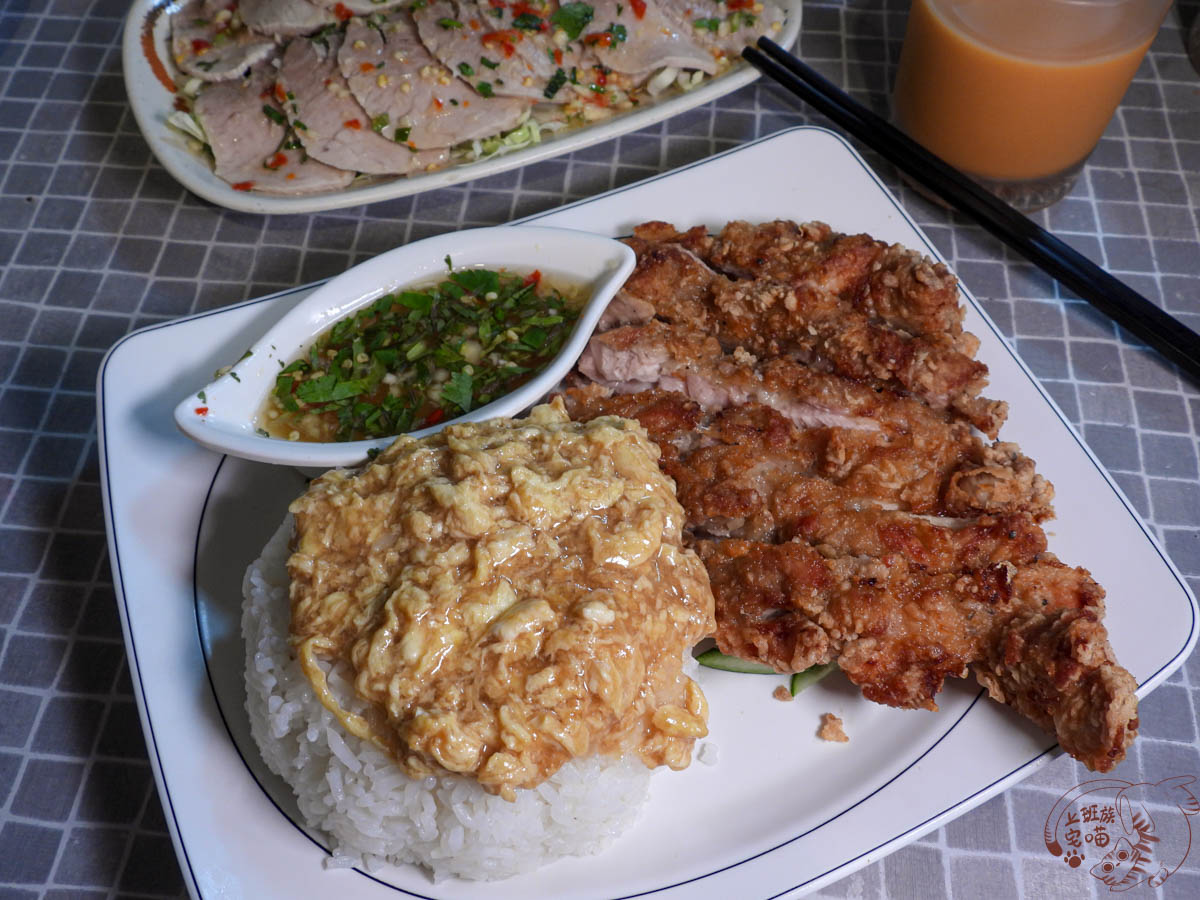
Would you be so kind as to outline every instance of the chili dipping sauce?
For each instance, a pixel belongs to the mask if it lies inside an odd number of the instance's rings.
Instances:
[[[531,379],[557,355],[571,333],[586,298],[583,289],[543,279],[540,271],[520,272],[476,268],[453,271],[447,256],[448,274],[442,279],[388,293],[356,313],[342,319],[317,338],[305,355],[282,368],[257,420],[258,431],[279,439],[321,442],[361,440],[394,436],[449,420],[498,399]]]

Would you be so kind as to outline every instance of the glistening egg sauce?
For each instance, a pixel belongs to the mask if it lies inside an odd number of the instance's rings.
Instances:
[[[514,800],[516,788],[536,787],[572,757],[635,754],[648,766],[686,767],[696,738],[706,735],[707,705],[700,689],[681,669],[690,647],[714,628],[712,595],[701,560],[682,546],[683,511],[657,464],[659,452],[638,423],[612,416],[572,423],[558,401],[534,409],[528,419],[452,425],[428,439],[400,438],[359,473],[335,469],[313,482],[306,494],[290,505],[297,524],[290,560],[291,639],[315,692],[349,731],[384,748],[413,777],[450,772],[473,776],[488,790]],[[353,699],[338,690],[353,683]]]

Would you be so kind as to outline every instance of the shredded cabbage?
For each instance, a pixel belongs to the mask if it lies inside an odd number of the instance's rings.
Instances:
[[[476,161],[500,156],[541,142],[541,131],[544,126],[528,115],[516,128],[505,133],[482,139],[476,139],[468,143],[464,142],[454,149],[455,155],[460,155],[466,159]]]
[[[207,145],[208,140],[202,128],[198,122],[190,113],[176,109],[167,118],[167,124],[189,136]]]
[[[652,96],[657,96],[672,85],[679,74],[678,68],[668,66],[660,71],[651,78],[646,86],[646,91]]]

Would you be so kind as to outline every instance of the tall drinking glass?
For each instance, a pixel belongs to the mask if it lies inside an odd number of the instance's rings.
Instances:
[[[1019,209],[1030,211],[1053,204],[1068,192],[1108,124],[1171,4],[1171,0],[913,0],[894,91],[894,110],[899,125],[917,141]]]

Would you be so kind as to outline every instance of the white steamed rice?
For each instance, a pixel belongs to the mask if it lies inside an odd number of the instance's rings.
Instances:
[[[254,737],[269,768],[292,786],[306,822],[331,837],[333,855],[325,864],[336,866],[418,863],[429,868],[436,880],[451,875],[474,879],[497,879],[532,870],[562,856],[593,854],[605,848],[638,817],[648,792],[650,773],[637,759],[590,758],[569,763],[536,789],[519,791],[515,804],[485,792],[472,778],[453,776],[415,780],[407,776],[378,748],[349,734],[316,697],[288,644],[289,609],[286,564],[292,521],[290,514],[245,575],[243,629],[247,652],[247,708]],[[348,708],[354,708],[347,683],[331,671],[330,685]]]

